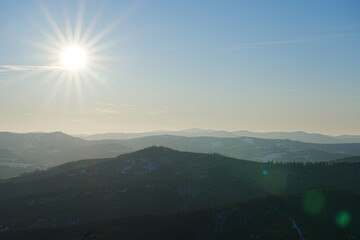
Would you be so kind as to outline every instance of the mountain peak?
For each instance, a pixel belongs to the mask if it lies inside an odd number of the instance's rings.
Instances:
[[[146,148],[130,153],[124,155],[141,155],[151,156],[161,154],[177,153],[181,152],[167,147],[161,146],[151,146]],[[123,156],[123,155],[121,155],[117,157],[119,158]]]

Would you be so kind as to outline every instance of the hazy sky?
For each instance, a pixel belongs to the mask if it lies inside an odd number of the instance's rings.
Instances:
[[[194,127],[233,130],[245,129],[255,131],[295,131],[299,130],[331,134],[360,134],[360,1],[355,0],[263,1],[219,1],[207,0],[171,1],[165,0],[121,1],[64,1],[1,0],[0,10],[0,131],[28,132],[33,131],[63,131],[67,133],[134,132],[162,129],[174,130]],[[87,67],[76,71],[64,70],[59,63],[62,49],[75,44],[85,49],[88,59]],[[78,39],[83,39],[87,46],[77,43]]]

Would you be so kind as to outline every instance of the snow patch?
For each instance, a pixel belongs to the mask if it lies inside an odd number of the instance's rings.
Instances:
[[[13,158],[1,157],[0,156],[0,161],[14,161],[17,159]]]
[[[44,225],[44,220],[42,219],[38,219],[30,226],[31,230],[32,228],[36,228],[40,227]]]
[[[129,165],[124,167],[118,171],[119,173],[124,174],[133,168],[131,167],[133,166]]]
[[[261,150],[268,149],[271,147],[263,146],[255,146],[256,151],[257,150]]]
[[[153,190],[155,185],[153,184],[148,184],[143,186],[145,187],[145,188]]]
[[[34,206],[35,204],[35,200],[29,200],[25,202],[27,204],[25,205]]]
[[[140,159],[139,162],[140,160],[140,164],[144,170],[148,171],[148,172],[156,170],[159,167],[156,164],[146,159]]]
[[[288,145],[282,142],[279,142],[276,144],[277,148],[286,148],[286,145]]]
[[[120,189],[115,192],[122,193],[126,193],[128,189],[129,188],[123,188],[125,189]]]
[[[254,143],[254,139],[252,138],[243,138],[243,141],[248,143],[253,144]]]
[[[39,200],[37,201],[41,204],[44,204],[53,202],[58,201],[62,201],[63,199],[63,197],[57,196],[55,197],[46,197]]]
[[[305,240],[305,238],[303,238],[301,229],[299,227],[293,218],[289,217],[288,217],[292,223],[292,227],[298,232],[300,239],[301,240]]]
[[[264,155],[266,156],[255,158],[263,161],[268,161],[280,158],[287,153],[283,152],[279,152],[281,153],[272,153],[268,155]]]
[[[37,135],[31,140],[30,145],[29,143],[26,147],[29,149],[35,148],[34,143],[39,141],[44,135],[40,134],[38,135]]]
[[[79,219],[77,217],[73,217],[73,218],[68,220],[68,224],[75,225],[77,225],[79,223]]]
[[[301,158],[306,160],[310,162],[315,162],[314,156],[312,155],[306,154],[308,155],[300,155],[295,157],[300,158]]]
[[[222,142],[216,141],[218,142],[211,142],[211,146],[214,147],[220,147],[224,145]]]
[[[0,225],[0,232],[4,232],[9,230],[10,229],[9,226]]]
[[[0,163],[0,166],[5,166],[15,168],[41,168],[37,166],[32,164],[26,163]]]

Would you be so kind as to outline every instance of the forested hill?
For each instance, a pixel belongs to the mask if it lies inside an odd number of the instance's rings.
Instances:
[[[77,161],[58,166],[45,171],[40,171],[16,178],[7,180],[0,184],[0,223],[11,230],[78,224],[128,216],[137,216],[149,214],[167,214],[199,208],[220,205],[267,196],[279,193],[289,193],[323,187],[333,187],[340,190],[348,190],[360,194],[360,163],[346,163],[330,164],[326,163],[308,164],[293,163],[289,164],[261,163],[230,158],[215,154],[206,154],[177,151],[162,147],[152,147],[135,152],[121,155],[116,158]]]
[[[203,239],[212,240],[225,239],[229,240],[246,239],[271,240],[287,240],[291,239],[310,240],[337,240],[360,239],[360,217],[359,195],[349,192],[330,189],[314,189],[308,191],[291,194],[275,195],[237,203],[209,208],[166,215],[151,215],[132,217],[123,217],[82,224],[70,224],[65,226],[37,228],[18,231],[5,231],[0,234],[0,239],[13,240],[21,239],[54,240],[78,240],[82,239],[103,240],[135,240],[139,239],[154,240],[185,239],[194,240]]]

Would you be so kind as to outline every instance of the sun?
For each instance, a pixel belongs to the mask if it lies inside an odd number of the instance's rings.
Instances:
[[[38,3],[41,9],[45,19],[40,21],[38,25],[35,26],[41,34],[41,41],[26,40],[29,44],[44,51],[39,57],[43,60],[44,66],[40,66],[34,71],[28,71],[27,76],[35,74],[41,74],[45,72],[49,74],[43,75],[39,81],[42,86],[49,83],[52,87],[49,93],[49,97],[45,104],[50,107],[51,102],[59,95],[63,96],[67,104],[68,98],[72,98],[76,96],[79,104],[84,104],[84,96],[97,96],[99,88],[110,91],[114,91],[105,83],[108,83],[109,76],[117,76],[117,71],[113,71],[105,62],[110,61],[118,61],[119,57],[103,54],[111,47],[118,44],[120,40],[116,38],[111,41],[107,41],[109,34],[124,20],[124,15],[120,15],[106,26],[99,26],[97,21],[101,14],[100,9],[94,16],[90,15],[86,16],[85,5],[85,0],[78,1],[78,11],[70,12],[67,11],[68,7],[64,5],[65,12],[62,14],[64,18],[64,23],[58,22],[56,17],[60,14],[53,15],[43,3]],[[70,13],[76,13],[72,17]],[[72,3],[71,8],[74,8]]]
[[[84,67],[86,65],[87,61],[87,55],[85,51],[85,50],[80,47],[76,46],[70,46],[65,48],[61,54],[61,63],[65,69],[73,70],[77,70]]]

